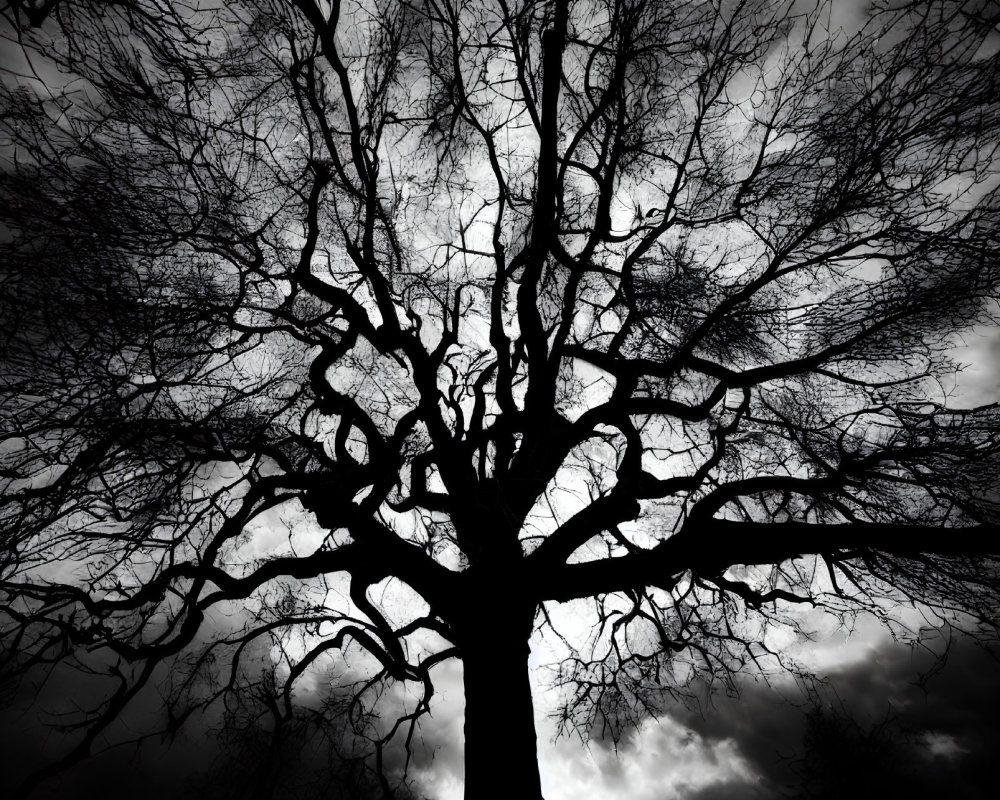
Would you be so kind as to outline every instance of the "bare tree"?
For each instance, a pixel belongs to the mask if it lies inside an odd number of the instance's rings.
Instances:
[[[262,0],[189,4],[159,0],[21,2],[5,5],[3,103],[0,510],[3,656],[10,671],[65,664],[108,677],[103,701],[82,716],[80,736],[60,766],[85,758],[127,704],[170,669],[171,719],[251,693],[278,723],[302,712],[297,686],[327,669],[352,688],[349,701],[309,712],[339,715],[364,736],[387,793],[389,744],[409,741],[432,696],[434,666],[461,657],[465,683],[466,796],[540,797],[528,662],[529,641],[553,627],[561,603],[589,616],[590,632],[571,644],[556,680],[567,688],[563,723],[614,734],[699,673],[731,674],[767,658],[785,663],[768,630],[796,624],[796,605],[875,612],[892,625],[900,602],[982,634],[997,622],[999,408],[959,408],[955,333],[997,322],[1000,90],[992,5],[958,0],[880,4],[862,19],[839,21],[845,3],[556,0],[517,2]],[[254,651],[276,661],[263,677],[240,667]]]

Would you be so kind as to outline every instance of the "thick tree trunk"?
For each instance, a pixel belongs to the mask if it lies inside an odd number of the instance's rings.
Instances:
[[[541,800],[532,696],[528,673],[529,647],[525,630],[486,625],[463,648],[465,699],[465,800],[480,800],[493,797],[517,798],[521,800]]]

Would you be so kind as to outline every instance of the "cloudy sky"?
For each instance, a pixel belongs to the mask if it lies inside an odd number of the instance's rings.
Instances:
[[[546,688],[540,670],[536,690],[543,792],[547,800],[587,797],[596,800],[766,800],[802,796],[946,798],[965,800],[992,797],[1000,774],[1000,662],[997,657],[964,638],[953,641],[945,667],[921,681],[935,664],[932,653],[945,650],[945,642],[932,636],[925,651],[894,642],[884,630],[873,623],[860,625],[852,637],[833,632],[801,654],[829,683],[811,700],[791,678],[775,680],[771,686],[745,679],[738,697],[715,696],[700,709],[676,707],[645,723],[615,747],[611,743],[567,738],[553,741],[554,728],[548,717],[557,700]],[[223,744],[205,721],[196,719],[171,745],[150,741],[138,749],[118,749],[93,759],[42,786],[32,797],[166,800],[195,787],[238,787],[234,776],[255,754],[238,743]],[[5,783],[14,784],[25,772],[64,750],[68,740],[41,727],[38,711],[86,703],[86,689],[79,682],[57,674],[42,702],[34,704],[31,685],[0,688],[0,760]],[[440,696],[433,716],[422,728],[423,748],[412,772],[419,796],[437,800],[459,800],[462,795],[462,701],[460,664],[442,666],[435,677]],[[1000,400],[1000,334],[979,330],[965,335],[954,356],[968,365],[956,390],[955,404],[972,406]],[[314,752],[293,769],[322,771],[322,755]],[[153,692],[145,700],[147,710],[157,705]],[[237,796],[222,791],[214,799]]]
[[[829,682],[810,699],[790,677],[768,684],[746,680],[738,697],[714,696],[700,708],[676,707],[645,723],[616,746],[606,742],[564,738],[553,741],[554,728],[547,716],[557,701],[541,682],[536,687],[541,769],[545,799],[647,800],[771,800],[811,790],[813,796],[886,797],[886,785],[899,788],[896,796],[973,800],[993,796],[1000,777],[1000,666],[996,655],[963,638],[953,641],[944,667],[928,676],[946,642],[931,635],[926,651],[894,642],[882,628],[864,622],[850,638],[834,632],[802,654]],[[115,749],[45,784],[33,797],[165,800],[192,786],[237,787],[232,765],[245,764],[253,753],[236,743],[222,743],[211,729],[212,720],[194,720],[172,744],[151,740],[138,749]],[[0,789],[63,750],[68,740],[40,725],[39,707],[53,710],[86,702],[86,687],[67,675],[57,674],[39,704],[30,684],[0,688]],[[413,772],[419,794],[435,800],[458,800],[462,795],[462,701],[460,664],[443,666],[436,679],[440,695],[433,717],[422,727],[423,748]],[[980,330],[966,335],[954,355],[969,365],[955,394],[967,406],[1000,400],[1000,334]],[[296,769],[322,769],[322,758],[298,763]],[[847,28],[855,4],[842,3]],[[146,711],[157,705],[155,691],[144,700]]]
[[[964,638],[953,639],[945,667],[929,675],[947,643],[931,633],[926,648],[914,649],[895,642],[876,623],[862,621],[852,637],[836,630],[798,654],[829,681],[810,696],[788,676],[767,684],[744,679],[738,697],[714,695],[699,707],[672,707],[657,719],[650,719],[615,747],[609,742],[552,739],[554,728],[545,714],[553,709],[554,695],[537,685],[543,791],[547,800],[587,797],[597,800],[768,800],[796,796],[807,786],[815,796],[885,797],[887,785],[895,796],[972,800],[990,797],[1000,775],[1000,663],[993,653]],[[198,788],[213,787],[212,798],[238,797],[239,775],[248,775],[257,751],[237,741],[227,745],[199,719],[171,744],[152,739],[140,748],[119,748],[94,759],[45,784],[33,798],[171,798]],[[454,662],[436,675],[441,695],[432,719],[422,728],[423,749],[413,771],[418,796],[438,800],[458,800],[462,795],[462,732],[461,666]],[[24,711],[30,687],[6,696],[8,707],[0,716],[0,745],[4,774],[11,780],[62,749],[66,741],[39,726],[37,710]],[[50,688],[41,705],[53,711],[65,702],[84,703],[86,693],[79,681],[61,677]],[[325,766],[322,754],[305,753],[289,770],[320,774]],[[141,711],[128,722],[134,731],[142,728]],[[145,703],[151,709],[156,701],[152,693]],[[308,799],[306,793],[278,794]]]

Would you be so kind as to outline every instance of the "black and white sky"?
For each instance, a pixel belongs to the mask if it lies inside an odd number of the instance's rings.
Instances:
[[[699,705],[667,707],[662,715],[647,720],[617,743],[568,737],[553,740],[554,696],[539,679],[536,690],[543,792],[547,800],[587,797],[602,800],[773,800],[791,797],[894,797],[982,800],[993,796],[1000,774],[1000,653],[958,636],[949,642],[930,632],[923,648],[896,643],[876,622],[862,619],[851,636],[836,630],[799,653],[826,680],[808,692],[790,677],[775,677],[771,683],[742,679],[738,695],[707,694]],[[137,747],[119,747],[91,759],[42,785],[33,797],[167,800],[181,796],[242,797],[248,786],[239,777],[252,778],[259,751],[238,738],[219,739],[216,720],[195,717],[172,742],[154,738]],[[461,666],[454,662],[436,676],[440,692],[433,716],[423,724],[411,771],[416,795],[434,800],[457,800],[463,796]],[[30,685],[4,695],[6,707],[0,716],[0,745],[5,783],[62,751],[69,741],[41,725],[39,707],[54,712],[68,704],[86,704],[86,686],[64,674],[50,683],[42,703],[32,702]],[[298,779],[308,772],[311,780],[326,769],[323,753],[303,751],[279,784],[290,788],[275,797],[317,798]],[[156,721],[157,694],[152,691],[116,735],[133,735]]]
[[[809,690],[789,676],[775,675],[770,683],[746,676],[737,695],[707,694],[698,706],[673,706],[648,719],[617,743],[568,736],[557,739],[551,716],[560,699],[546,684],[545,654],[537,652],[535,691],[541,774],[545,800],[771,800],[800,796],[865,798],[894,796],[979,800],[994,796],[1000,775],[1000,654],[960,636],[949,642],[930,630],[923,648],[897,642],[877,623],[862,617],[852,634],[828,627],[814,643],[799,646],[799,657],[826,681]],[[218,718],[195,717],[171,742],[152,738],[137,747],[116,747],[45,783],[33,796],[43,800],[86,798],[162,800],[195,794],[197,788],[213,787],[218,798],[239,796],[240,783],[230,775],[256,753],[217,735]],[[0,789],[60,753],[74,741],[73,736],[54,733],[42,723],[70,705],[86,706],[89,689],[76,676],[56,672],[39,698],[30,682],[0,688]],[[417,796],[441,800],[462,798],[462,665],[451,661],[436,673],[437,698],[432,716],[424,722],[411,771]],[[1000,330],[956,331],[956,358],[967,365],[954,392],[955,405],[974,406],[1000,401]],[[115,735],[140,734],[154,722],[159,696],[154,686]],[[858,20],[860,1],[839,3],[839,25],[849,29]],[[324,770],[322,754],[313,752],[289,768]],[[503,726],[502,709],[497,710],[497,725]],[[887,796],[886,785],[900,793]]]

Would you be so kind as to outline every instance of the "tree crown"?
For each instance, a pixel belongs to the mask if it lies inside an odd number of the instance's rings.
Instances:
[[[380,749],[429,707],[432,666],[485,648],[488,635],[525,639],[556,602],[590,602],[594,634],[561,663],[569,723],[613,729],[696,670],[737,670],[770,651],[765,629],[792,603],[875,610],[891,621],[890,598],[915,601],[979,627],[995,621],[998,411],[992,404],[965,409],[955,393],[955,333],[995,322],[1000,280],[996,154],[1000,116],[994,19],[972,2],[879,4],[864,19],[835,21],[833,3],[690,2],[365,3],[253,0],[218,5],[124,0],[108,4],[15,2],[6,8],[0,194],[4,201],[0,476],[3,630],[10,667],[67,661],[119,675],[75,759],[166,661],[188,665],[173,690],[182,710],[233,696],[257,679],[277,720],[291,716],[297,683],[328,663],[370,664],[347,709]],[[395,727],[372,722],[385,685],[400,680],[423,688]],[[250,679],[238,666],[257,641],[277,646],[278,677]]]

